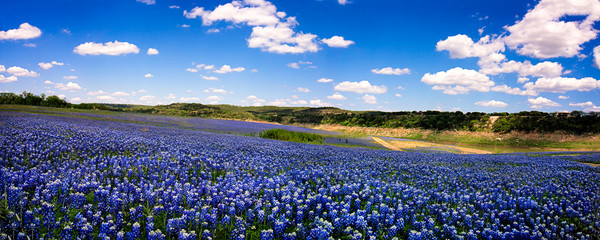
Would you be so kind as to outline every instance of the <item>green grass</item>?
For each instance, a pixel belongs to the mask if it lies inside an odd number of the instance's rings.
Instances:
[[[312,133],[298,132],[290,131],[282,129],[272,129],[263,131],[259,132],[259,137],[263,138],[279,140],[304,143],[308,143],[323,144],[323,136],[316,134]]]

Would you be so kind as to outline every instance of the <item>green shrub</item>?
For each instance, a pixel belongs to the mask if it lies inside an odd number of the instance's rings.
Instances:
[[[295,142],[308,143],[314,143],[323,144],[323,138],[321,135],[312,133],[298,132],[290,131],[282,129],[272,129],[268,130],[264,130],[259,133],[259,137],[264,138]]]

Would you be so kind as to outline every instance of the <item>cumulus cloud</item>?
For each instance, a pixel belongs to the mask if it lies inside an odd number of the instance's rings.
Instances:
[[[286,17],[285,12],[278,12],[276,7],[270,2],[262,0],[246,0],[242,1],[235,1],[222,5],[217,6],[213,11],[205,10],[201,7],[196,7],[190,11],[184,11],[184,16],[190,19],[201,17],[204,25],[209,26],[218,21],[224,21],[231,22],[235,24],[244,24],[253,27],[251,36],[247,39],[249,48],[258,48],[264,51],[276,53],[293,53],[316,52],[319,50],[316,40],[316,35],[308,33],[296,33],[293,29],[297,24],[295,17]]]
[[[144,101],[151,101],[157,98],[155,96],[147,95],[146,95],[141,97],[140,96],[139,100]]]
[[[368,81],[353,82],[347,81],[345,81],[338,84],[334,87],[334,90],[338,91],[347,92],[352,92],[361,94],[366,93],[381,94],[387,92],[387,87],[383,85],[379,86],[375,86],[371,85]]]
[[[9,76],[7,77],[3,75],[0,74],[0,83],[4,83],[15,82],[18,80],[17,77],[13,76]]]
[[[148,48],[147,53],[147,55],[158,55],[159,53],[159,51],[157,49],[153,48]]]
[[[446,94],[452,95],[461,94],[465,94],[472,90],[482,92],[488,92],[495,83],[489,79],[486,75],[473,70],[457,67],[452,69],[432,74],[427,73],[422,77],[421,81],[429,85],[434,85],[431,89],[437,90],[441,90]]]
[[[224,89],[210,88],[207,89],[203,91],[206,93],[212,93],[225,94],[229,94],[232,93]]]
[[[249,38],[247,39],[248,47],[253,48],[258,48],[263,51],[282,54],[291,53],[295,54],[309,52],[315,52],[319,51],[319,47],[316,35],[308,33],[296,32],[293,30],[298,24],[295,17],[287,17],[286,12],[277,11],[277,8],[271,2],[263,0],[245,0],[241,1],[234,1],[218,6],[213,10],[206,10],[202,7],[196,7],[189,11],[184,11],[184,16],[189,19],[201,18],[204,26],[209,26],[216,22],[221,21],[230,22],[237,25],[246,25],[252,27],[252,32]],[[335,38],[332,43],[335,47],[341,47],[347,43],[347,40],[339,41]]]
[[[312,66],[312,62],[304,61],[300,61],[298,62],[288,63],[287,66],[291,68],[298,69],[302,66],[300,65],[309,65],[308,68],[316,68],[316,66]]]
[[[545,107],[557,107],[562,105],[543,97],[538,97],[534,99],[528,99],[528,101],[531,106],[531,108],[535,109],[539,109]]]
[[[492,100],[488,101],[479,101],[474,104],[477,105],[487,107],[494,107],[503,108],[507,106],[508,106],[508,104],[504,102],[500,101]]]
[[[538,94],[537,92],[530,89],[522,90],[519,88],[513,88],[506,85],[498,85],[500,86],[495,86],[491,88],[492,91],[499,92],[503,92],[507,94],[513,95],[532,96],[537,96]]]
[[[447,39],[440,41],[436,44],[436,51],[448,51],[451,58],[455,58],[459,59],[471,57],[487,57],[496,53],[505,51],[504,43],[499,39],[493,39],[489,36],[483,36],[476,44],[472,39],[466,35],[460,34],[448,37]]]
[[[299,93],[300,92],[307,93],[311,91],[307,88],[299,87],[296,89]]]
[[[288,63],[287,66],[291,68],[298,69],[300,68],[299,64],[294,62],[295,63]]]
[[[568,99],[571,97],[567,96],[560,95],[558,98],[561,99],[566,100],[564,99]]]
[[[13,75],[13,76],[22,77],[38,77],[39,75],[39,74],[33,71],[27,70],[27,69],[15,66],[11,67],[10,66],[7,70],[6,68],[6,72]]]
[[[81,90],[82,89],[77,83],[69,82],[65,84],[63,83],[56,83],[49,81],[44,81],[45,84],[51,85],[60,90],[71,91]]]
[[[364,103],[371,104],[377,104],[377,100],[375,96],[366,94],[362,98],[364,101]]]
[[[535,83],[531,82],[526,83],[524,86],[527,89],[536,91],[541,92],[563,92],[576,90],[581,92],[582,91],[591,91],[600,88],[600,81],[590,77],[580,79],[572,78],[558,77],[553,78],[539,78]]]
[[[73,80],[79,78],[76,76],[71,75],[69,76],[63,76],[63,79],[68,80]]]
[[[327,99],[334,100],[344,100],[348,99],[344,96],[338,93],[335,93],[331,96],[327,96]]]
[[[333,79],[325,78],[321,78],[317,80],[317,82],[322,83],[326,83],[333,82]]]
[[[211,104],[217,104],[218,102],[223,100],[224,98],[221,96],[210,96],[205,99],[205,100],[209,102]]]
[[[337,0],[340,5],[345,5],[349,2],[347,0]]]
[[[100,96],[96,96],[95,98],[102,101],[111,101],[115,100],[115,98],[111,96],[107,95],[102,95]]]
[[[596,21],[600,20],[600,2],[595,0],[563,1],[549,0],[542,0],[531,10],[524,16],[522,20],[511,26],[505,28],[510,34],[503,39],[511,49],[515,49],[519,54],[539,58],[541,59],[559,57],[572,57],[578,55],[581,50],[584,43],[596,38],[598,31],[593,28]],[[566,16],[587,16],[582,21],[563,21],[562,18]]]
[[[85,93],[90,96],[95,96],[104,94],[108,94],[107,93],[101,90],[96,90],[98,91],[92,91]]]
[[[186,68],[185,72],[186,71],[189,72],[193,72],[194,73],[198,72],[198,70],[193,68]]]
[[[316,100],[311,100],[309,101],[310,105],[315,106],[321,107],[326,106],[332,106],[332,104],[327,102],[325,102],[319,99],[314,99]]]
[[[246,105],[259,106],[263,105],[266,101],[266,100],[258,98],[258,97],[254,95],[250,95],[240,102]]]
[[[245,70],[245,68],[243,67],[230,68],[232,67],[228,65],[224,65],[219,69],[213,71],[213,72],[221,74],[223,74],[231,72],[241,72]]]
[[[502,73],[511,73],[515,72],[519,74],[519,76],[550,77],[557,77],[561,75],[563,71],[563,68],[561,64],[554,62],[545,61],[534,65],[529,61],[519,62],[511,60],[500,63],[483,66],[480,72],[486,74],[492,75],[496,75]]]
[[[376,74],[389,75],[398,75],[410,74],[410,69],[406,68],[400,68],[384,67],[386,68],[378,69],[372,69],[371,71]]]
[[[583,108],[587,107],[591,107],[595,105],[590,101],[586,101],[588,102],[578,103],[570,103],[569,106],[578,106]]]
[[[135,0],[138,2],[143,3],[149,5],[153,5],[157,2],[154,0]]]
[[[53,61],[49,63],[41,62],[39,62],[38,65],[41,68],[45,70],[47,70],[51,68],[56,65],[61,66],[65,65],[63,64],[65,63],[54,61]]]
[[[170,5],[169,8],[172,9],[179,9],[180,7],[181,6],[174,5]]]
[[[19,27],[18,29],[12,29],[5,31],[0,31],[0,40],[12,40],[31,39],[36,38],[41,36],[42,32],[40,29],[27,23],[22,23]]]
[[[356,43],[353,41],[349,40],[345,40],[343,37],[339,36],[334,36],[328,39],[322,39],[321,41],[326,44],[330,47],[341,48],[346,48],[350,45]]]
[[[217,77],[213,76],[201,76],[202,78],[206,80],[215,81],[219,80]]]
[[[109,55],[113,56],[120,55],[125,55],[131,53],[135,54],[139,53],[139,49],[136,45],[126,42],[112,41],[114,42],[101,43],[87,42],[76,47],[73,52],[82,55]]]
[[[111,94],[114,96],[130,96],[131,94],[126,92],[118,91]]]
[[[196,97],[181,97],[180,96],[179,101],[184,102],[197,102],[201,101],[201,99]]]
[[[152,74],[148,73],[143,76],[146,78],[153,78],[154,76]]]

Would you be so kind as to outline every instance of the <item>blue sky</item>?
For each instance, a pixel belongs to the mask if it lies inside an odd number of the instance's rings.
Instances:
[[[550,112],[579,110],[600,112],[600,42],[599,38],[600,0],[486,1],[449,1],[319,0],[281,1],[248,0],[236,1],[185,1],[165,0],[75,1],[59,0],[55,1],[12,1],[3,3],[3,13],[0,17],[0,91],[19,93],[23,91],[61,96],[74,103],[88,102],[144,104],[150,105],[189,102],[212,104],[298,106],[332,106],[353,110],[405,111],[420,110],[511,112],[537,110]]]

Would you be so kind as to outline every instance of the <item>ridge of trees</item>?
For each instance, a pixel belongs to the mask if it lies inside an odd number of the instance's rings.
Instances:
[[[600,133],[600,112],[587,113],[580,111],[550,113],[535,111],[524,111],[516,113],[501,112],[501,113],[464,112],[416,111],[387,112],[369,111],[350,111],[332,107],[311,108],[307,107],[277,107],[273,106],[255,107],[243,107],[228,105],[207,105],[196,103],[175,103],[167,105],[147,106],[120,104],[85,103],[77,104],[72,104],[54,95],[48,96],[23,92],[22,94],[6,93],[0,93],[0,104],[14,104],[65,108],[88,109],[184,116],[215,118],[242,119],[260,120],[285,124],[336,124],[346,126],[377,127],[388,128],[415,128],[437,130],[491,131],[505,133],[513,131],[545,133],[558,131],[575,134]]]

